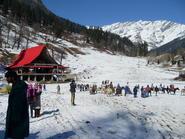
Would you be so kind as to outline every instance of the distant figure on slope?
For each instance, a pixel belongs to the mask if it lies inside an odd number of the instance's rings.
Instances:
[[[137,93],[139,88],[139,85],[135,85],[137,86],[134,86],[133,92],[134,94],[135,99],[137,97]]]
[[[70,82],[70,86],[71,98],[71,105],[74,105],[72,106],[76,105],[75,102],[75,96],[76,88],[76,84],[74,80],[72,80],[71,84]]]
[[[145,91],[143,85],[141,88],[141,97],[144,98],[145,96]]]
[[[111,90],[112,95],[115,91],[115,89],[112,82],[110,82],[109,86]]]
[[[119,95],[117,96],[122,95],[122,87],[118,84],[116,88],[116,94],[114,95]]]
[[[132,93],[129,87],[129,83],[127,81],[127,84],[124,89],[125,91],[125,96],[128,94],[132,94]]]
[[[155,94],[157,97],[157,95],[159,91],[159,89],[156,85],[155,90]]]
[[[46,84],[43,84],[43,90],[46,91]]]
[[[146,88],[145,87],[146,95],[150,96],[149,95],[151,96],[152,95],[151,93],[151,89],[148,84]]]
[[[60,94],[60,85],[58,83],[57,88],[57,94]]]
[[[94,83],[90,91],[90,94],[96,94],[97,92],[97,85],[95,84]]]

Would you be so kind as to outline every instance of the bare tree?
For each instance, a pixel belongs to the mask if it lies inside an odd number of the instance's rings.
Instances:
[[[7,29],[7,34],[6,41],[5,48],[9,46],[9,41],[11,28],[11,24],[7,22],[7,27],[6,25]]]
[[[13,50],[17,42],[17,34],[15,30],[15,32],[14,39],[12,47]]]
[[[23,39],[24,30],[25,26],[24,22],[23,20],[20,24],[19,29],[17,33],[18,33],[17,42],[17,49],[19,49],[22,43]]]
[[[8,15],[7,13],[6,18],[3,19],[3,25],[6,29],[6,36],[4,42],[5,40],[5,48],[9,47],[10,43],[9,44],[10,36],[10,31],[11,31],[13,26],[12,26],[11,22],[12,22],[11,14],[12,16],[11,10],[8,10]]]
[[[31,32],[30,32],[29,28],[25,27],[23,31],[24,32],[24,36],[26,40],[26,46],[24,47],[28,48],[29,42],[31,36]]]
[[[2,33],[3,25],[0,19],[0,48],[2,48],[3,38],[2,37]]]

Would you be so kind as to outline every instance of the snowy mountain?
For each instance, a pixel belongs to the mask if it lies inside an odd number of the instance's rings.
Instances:
[[[128,37],[131,41],[136,42],[141,42],[146,41],[149,45],[149,49],[152,49],[158,47],[167,43],[175,39],[180,37],[180,38],[185,36],[185,25],[172,22],[164,20],[154,21],[140,21],[142,20],[135,22],[128,22],[120,23],[120,22],[112,24],[113,25],[106,25],[101,28],[105,31],[106,31],[114,33],[119,35],[122,37]]]

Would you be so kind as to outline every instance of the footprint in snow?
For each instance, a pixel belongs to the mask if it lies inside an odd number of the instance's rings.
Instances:
[[[116,134],[118,132],[110,130],[107,132],[111,134]]]
[[[87,124],[88,124],[92,123],[89,121],[84,122]]]

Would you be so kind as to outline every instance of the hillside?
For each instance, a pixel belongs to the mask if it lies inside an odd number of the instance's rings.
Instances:
[[[39,44],[43,44],[47,45],[48,48],[51,55],[60,63],[60,62],[56,57],[62,54],[63,58],[64,58],[69,54],[74,55],[74,56],[79,53],[82,54],[83,54],[81,51],[75,48],[71,47],[65,47],[70,44],[70,45],[75,47],[75,45],[71,45],[73,44],[68,41],[63,40],[65,39],[57,38],[56,37],[50,35],[35,31],[35,30],[27,26],[22,26],[14,24],[10,22],[5,23],[8,25],[1,28],[1,42],[2,46],[0,49],[0,62],[6,65],[10,63],[15,59],[15,55],[17,54],[23,49],[29,48],[35,46]],[[2,23],[6,22],[6,21],[4,17],[2,16],[0,16],[0,21],[4,22]],[[54,55],[53,52],[52,52],[54,49]],[[78,42],[81,43],[82,46],[82,42]]]
[[[169,42],[166,44],[162,45],[162,46],[150,51],[149,55],[150,54],[160,55],[166,53],[176,54],[180,54],[184,56],[185,46],[185,38],[178,38],[174,39],[175,40]]]
[[[144,41],[148,43],[149,50],[154,49],[163,45],[177,38],[184,37],[185,35],[185,25],[172,22],[163,20],[153,21],[140,21],[142,20],[135,22],[126,22],[120,23],[120,22],[109,25],[104,26],[101,28],[105,31],[108,31],[119,35],[122,37],[128,37],[131,41],[136,42],[142,42]]]
[[[61,38],[68,41],[72,43],[83,47],[84,46],[92,45],[92,46],[101,50],[105,50],[106,49],[114,52],[118,52],[127,55],[134,56],[138,55],[136,49],[144,49],[139,45],[135,45],[127,38],[122,38],[118,35],[113,34],[108,32],[104,32],[101,28],[91,29],[93,28],[88,28],[88,29],[84,26],[70,21],[54,14],[46,8],[43,4],[41,0],[2,0],[0,3],[0,12],[3,17],[5,17],[3,22],[1,19],[1,26],[7,29],[0,29],[0,31],[4,30],[8,32],[16,29],[13,29],[7,24],[12,23],[17,25],[21,28],[27,26],[32,28],[34,32],[41,32],[55,37],[56,38]],[[11,46],[8,44],[6,44],[6,41],[2,41],[1,47],[4,47],[6,45]],[[1,38],[9,39],[9,35],[4,33],[4,37]],[[23,34],[20,29],[17,29],[17,33]],[[55,43],[56,39],[51,41]],[[25,38],[29,38],[28,34]],[[17,45],[20,47],[20,44]],[[30,34],[30,32],[27,33]]]

